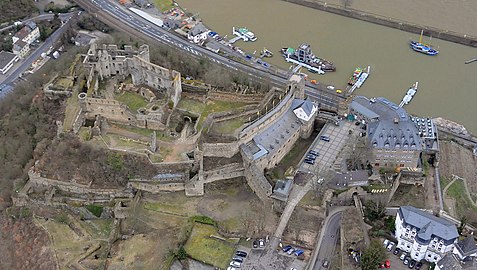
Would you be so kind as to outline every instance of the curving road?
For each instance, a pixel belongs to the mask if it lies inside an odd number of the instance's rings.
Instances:
[[[206,58],[214,62],[225,66],[230,69],[238,71],[239,70],[260,81],[266,81],[275,86],[283,87],[288,81],[289,73],[283,70],[267,68],[251,62],[252,66],[237,62],[210,51],[203,47],[193,44],[181,37],[158,26],[153,24],[120,5],[117,1],[101,0],[74,0],[78,5],[89,11],[97,14],[98,19],[110,24],[112,23],[116,26],[125,26],[135,31],[139,32],[160,43],[168,45],[179,49],[193,56],[197,57]],[[327,89],[325,85],[314,85],[308,84],[305,91],[307,95],[318,103],[324,108],[336,111],[340,101],[345,99],[333,91]]]

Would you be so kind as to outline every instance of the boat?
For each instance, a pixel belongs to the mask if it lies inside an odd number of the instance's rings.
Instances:
[[[418,86],[418,82],[416,82],[416,83],[412,85],[413,86],[409,88],[406,94],[403,98],[400,104],[399,103],[399,107],[403,107],[405,105],[409,104],[413,97],[417,92]]]
[[[261,51],[260,53],[261,57],[266,57],[268,58],[273,56],[273,53],[266,48],[264,47]]]
[[[429,55],[434,56],[438,54],[440,52],[437,50],[433,49],[431,45],[430,44],[422,43],[423,30],[421,30],[419,41],[410,41],[410,47],[415,51]]]
[[[352,86],[353,85],[357,82],[362,73],[363,72],[361,68],[357,67],[354,72],[353,74],[348,81],[348,84]]]
[[[370,72],[370,66],[368,66],[366,70],[362,70],[360,75],[356,81],[349,90],[349,94],[351,94],[358,88],[360,88],[369,76]]]
[[[317,57],[312,53],[310,45],[306,43],[302,43],[297,49],[291,47],[283,48],[281,49],[281,53],[287,62],[291,62],[300,65],[304,67],[309,71],[315,73],[321,73],[325,71],[329,72],[330,71],[335,71],[336,69],[332,62]]]
[[[257,38],[253,32],[252,32],[248,29],[244,27],[241,27],[237,28],[233,27],[233,34],[239,37],[245,41],[256,41],[257,39]]]

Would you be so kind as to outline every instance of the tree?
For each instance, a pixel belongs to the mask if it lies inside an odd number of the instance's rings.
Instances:
[[[467,218],[466,216],[462,216],[460,226],[459,224],[458,230],[459,234],[463,234],[462,233],[465,228],[467,224]]]
[[[365,216],[370,220],[374,220],[383,218],[385,214],[385,205],[386,207],[384,200],[380,199],[376,200],[367,200],[365,204]]]
[[[349,170],[365,169],[365,164],[369,164],[369,160],[373,160],[373,154],[370,146],[368,140],[364,137],[357,136],[355,137],[351,137],[350,143],[351,147],[351,152],[347,161]]]
[[[373,240],[370,244],[370,246],[364,250],[363,255],[361,259],[361,266],[363,270],[370,270],[377,269],[379,264],[383,262],[386,258],[386,253],[383,246],[381,244],[378,240]]]
[[[346,9],[351,5],[353,1],[351,0],[341,0],[341,2],[345,9]]]

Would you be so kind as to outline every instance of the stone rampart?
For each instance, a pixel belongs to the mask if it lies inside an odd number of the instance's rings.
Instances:
[[[124,188],[111,189],[91,188],[89,186],[76,183],[72,182],[67,182],[45,178],[40,176],[39,174],[31,170],[28,172],[29,180],[29,185],[33,186],[54,187],[62,191],[77,194],[87,194],[104,196],[108,196],[112,198],[117,197],[133,197],[132,191],[128,189]]]
[[[212,100],[228,101],[244,103],[260,103],[263,99],[266,96],[262,94],[242,94],[226,92],[218,91],[209,91],[207,97]]]
[[[208,156],[223,157],[230,158],[236,154],[239,150],[239,146],[240,142],[236,141],[238,142],[226,143],[203,143],[202,146],[202,150],[204,154],[204,156]]]
[[[402,30],[408,32],[419,34],[423,29],[425,35],[469,46],[477,47],[477,37],[467,35],[445,30],[423,25],[419,25],[391,18],[369,13],[362,11],[349,8],[345,9],[341,6],[330,5],[325,2],[302,0],[282,0],[284,1],[332,13],[356,19]]]
[[[164,183],[158,184],[142,182],[130,181],[128,184],[128,188],[131,188],[151,193],[158,193],[166,191],[172,192],[185,190],[185,183]]]
[[[204,183],[208,183],[216,181],[234,178],[244,176],[244,168],[242,164],[238,163],[232,163],[213,170],[208,171],[204,171]]]

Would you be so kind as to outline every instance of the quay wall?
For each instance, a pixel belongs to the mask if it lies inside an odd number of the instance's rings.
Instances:
[[[436,28],[428,26],[415,24],[403,21],[393,18],[385,17],[383,16],[349,8],[344,8],[341,6],[328,4],[324,2],[301,0],[281,0],[284,1],[332,13],[339,15],[348,17],[385,26],[394,28],[408,32],[418,34],[420,34],[421,30],[424,30],[424,35],[433,37],[448,41],[473,47],[477,47],[477,37],[467,35],[451,31]]]

